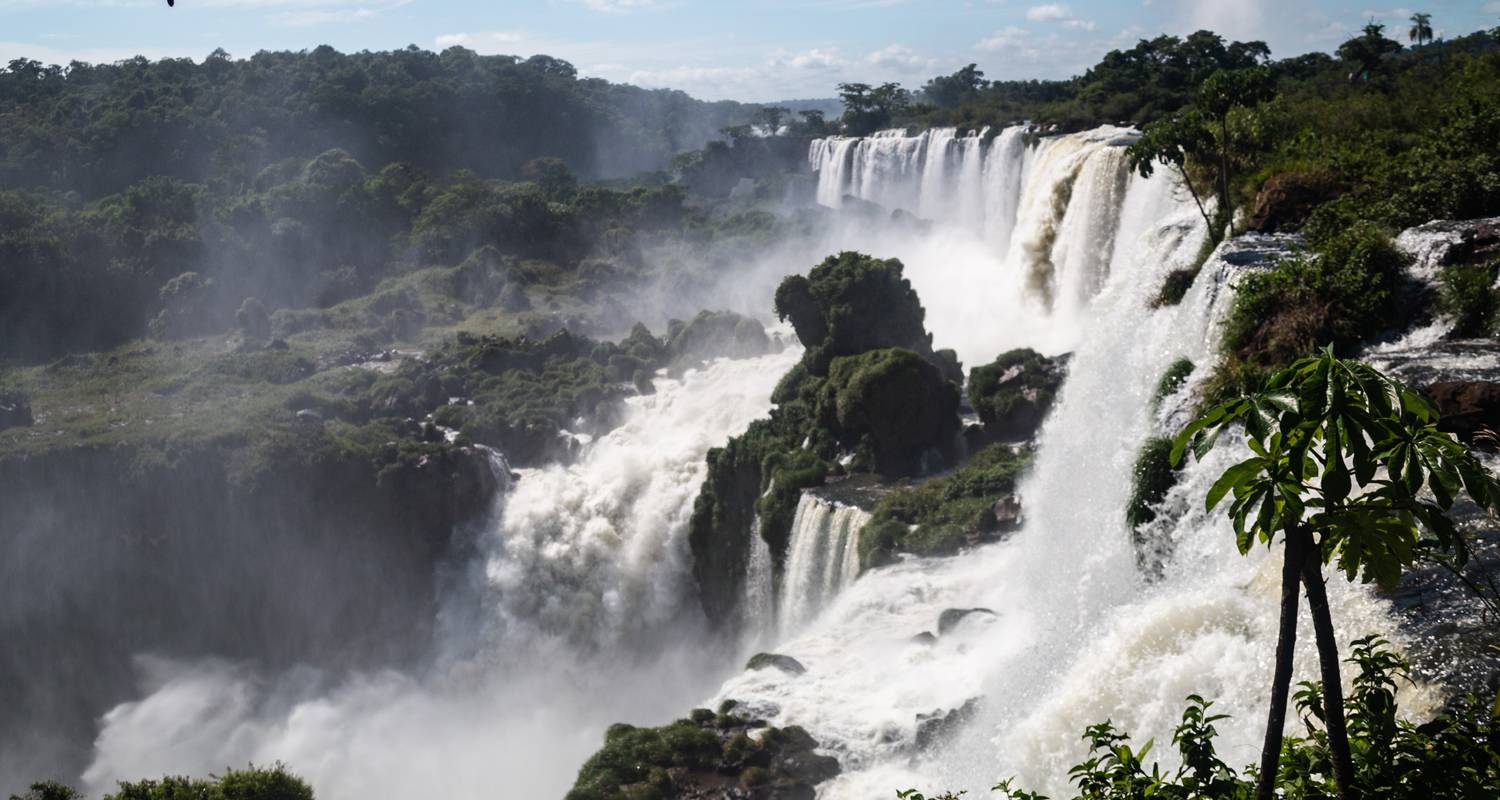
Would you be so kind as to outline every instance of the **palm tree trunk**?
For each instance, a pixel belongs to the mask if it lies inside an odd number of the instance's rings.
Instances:
[[[1339,800],[1349,800],[1352,792],[1353,778],[1352,759],[1346,726],[1340,669],[1340,656],[1331,618],[1321,567],[1321,558],[1304,558],[1302,569],[1302,580],[1307,593],[1319,655],[1323,687],[1324,715],[1334,776]]]
[[[1307,559],[1309,535],[1301,527],[1293,529],[1285,539],[1281,590],[1278,638],[1275,654],[1275,664],[1267,724],[1261,757],[1260,772],[1256,795],[1257,800],[1273,800],[1287,710],[1297,630],[1299,603],[1299,580],[1303,564]]]

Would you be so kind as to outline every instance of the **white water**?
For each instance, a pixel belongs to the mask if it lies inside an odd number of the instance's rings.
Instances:
[[[786,557],[784,584],[777,623],[782,632],[794,631],[820,611],[859,575],[858,532],[870,519],[870,514],[854,506],[834,504],[804,493],[796,510]]]
[[[579,764],[601,745],[604,728],[619,719],[654,725],[668,721],[714,690],[732,659],[712,649],[692,588],[685,525],[706,471],[704,454],[767,412],[773,386],[801,354],[794,346],[781,354],[740,361],[720,361],[675,380],[659,377],[655,395],[633,398],[624,425],[591,443],[578,464],[525,471],[479,540],[480,555],[443,603],[438,661],[423,675],[379,674],[339,680],[307,671],[266,678],[245,667],[220,663],[142,662],[143,699],[118,706],[104,718],[84,783],[96,797],[118,780],[171,773],[207,774],[230,765],[284,761],[309,780],[323,800],[429,797],[560,797],[571,784]]]
[[[809,670],[799,677],[768,669],[725,678],[730,658],[703,647],[703,621],[692,592],[683,528],[704,473],[703,455],[767,411],[771,389],[798,353],[713,365],[635,401],[625,427],[591,444],[579,464],[526,473],[482,541],[481,554],[443,608],[441,656],[424,676],[378,675],[339,681],[305,674],[268,680],[226,664],[146,664],[143,698],[106,716],[86,783],[96,793],[118,777],[221,769],[227,764],[283,760],[312,781],[321,798],[492,797],[500,780],[512,796],[558,797],[611,721],[657,724],[712,696],[736,698],[778,724],[803,724],[843,765],[846,774],[819,789],[823,798],[891,797],[898,787],[969,789],[976,795],[1008,773],[1055,796],[1061,792],[1084,725],[1106,718],[1164,745],[1189,692],[1215,697],[1234,720],[1219,724],[1231,763],[1251,761],[1271,656],[1277,572],[1274,553],[1239,557],[1223,521],[1198,510],[1209,480],[1234,455],[1227,450],[1190,469],[1165,501],[1161,523],[1176,555],[1159,582],[1147,585],[1137,573],[1122,518],[1134,455],[1147,437],[1167,431],[1180,402],[1153,413],[1149,396],[1163,370],[1179,356],[1207,364],[1234,267],[1212,263],[1178,308],[1148,309],[1165,273],[1193,257],[1203,236],[1196,211],[1161,172],[1149,181],[1127,174],[1114,128],[1024,144],[1018,128],[990,137],[958,137],[951,131],[819,141],[812,148],[820,202],[837,207],[847,194],[938,220],[926,234],[882,223],[838,225],[821,240],[819,257],[842,247],[901,258],[925,305],[937,347],[955,347],[970,366],[1018,345],[1074,354],[1069,380],[1042,434],[1039,462],[1022,487],[1028,521],[1010,540],[945,560],[909,559],[857,578],[856,513],[808,500],[799,507],[781,588],[772,579],[773,554],[756,539],[743,592],[748,640],[799,659]],[[936,754],[911,750],[916,714],[955,707],[983,697],[981,714]],[[1342,639],[1392,626],[1368,593],[1335,580],[1330,587]],[[932,646],[911,642],[947,609],[978,606],[998,612],[969,616]]]
[[[733,697],[777,724],[803,724],[843,765],[846,773],[820,789],[820,798],[888,797],[895,788],[966,789],[980,796],[996,779],[1016,773],[1024,784],[1056,796],[1066,791],[1066,768],[1083,757],[1080,735],[1085,725],[1108,719],[1144,739],[1166,744],[1190,692],[1212,697],[1235,720],[1219,724],[1223,756],[1237,765],[1253,761],[1274,643],[1279,553],[1260,550],[1241,558],[1221,515],[1206,515],[1199,504],[1210,482],[1237,454],[1228,446],[1189,468],[1164,503],[1162,524],[1176,554],[1161,580],[1150,585],[1138,574],[1123,517],[1135,455],[1148,436],[1168,433],[1168,418],[1181,418],[1185,391],[1154,413],[1149,399],[1162,372],[1180,356],[1207,365],[1237,266],[1212,260],[1179,307],[1149,309],[1166,273],[1191,259],[1203,237],[1195,211],[1161,174],[1149,181],[1126,175],[1111,133],[1053,139],[1026,151],[1019,215],[1002,270],[1020,290],[987,297],[996,318],[1026,323],[988,327],[990,353],[1035,340],[1075,343],[1069,379],[1041,435],[1039,461],[1020,489],[1029,510],[1025,527],[1008,541],[943,560],[910,559],[859,578],[808,626],[775,647],[808,667],[799,677],[768,670],[745,673],[725,683],[716,699]],[[1394,630],[1385,607],[1363,589],[1335,579],[1329,587],[1340,638]],[[935,753],[915,754],[912,744],[917,714],[956,708],[975,696],[984,700],[978,718]],[[926,143],[887,139],[850,145],[845,172],[872,172],[857,156],[876,153],[893,165],[910,164],[903,154],[943,140],[931,135]],[[895,167],[872,170],[885,181],[858,185],[862,198],[916,196],[919,209],[932,188],[920,175],[899,186]],[[912,641],[914,634],[934,630],[944,608],[994,608],[997,616],[971,615],[933,645]],[[1303,637],[1298,677],[1314,677],[1309,637]],[[1156,751],[1170,765],[1170,746]]]

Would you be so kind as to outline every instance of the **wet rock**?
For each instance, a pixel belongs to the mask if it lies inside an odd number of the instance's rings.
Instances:
[[[912,637],[910,641],[915,644],[927,646],[933,645],[938,641],[938,637],[933,633],[929,631],[924,631]]]
[[[1441,414],[1439,429],[1456,434],[1466,440],[1472,439],[1478,431],[1485,430],[1489,432],[1485,438],[1494,439],[1494,431],[1500,430],[1500,383],[1485,381],[1444,381],[1428,385],[1425,390]]]
[[[1016,495],[1007,495],[996,500],[992,510],[998,533],[1011,532],[1019,529],[1023,521],[1022,506],[1020,497]]]
[[[24,427],[34,425],[34,419],[28,399],[18,392],[0,392],[0,430],[16,427]]]
[[[981,703],[981,698],[975,697],[968,700],[960,707],[946,711],[939,709],[926,714],[917,714],[916,719],[915,746],[918,751],[924,751],[948,739],[960,727],[974,718],[978,713]]]
[[[765,354],[771,351],[771,342],[760,322],[731,311],[702,311],[691,320],[676,328],[667,345],[675,365],[690,366],[718,357],[747,358]]]
[[[946,609],[940,613],[938,624],[938,636],[945,635],[952,631],[963,619],[974,614],[984,614],[992,617],[996,615],[994,611],[988,608],[976,607],[977,608],[958,609],[954,608]]]
[[[1250,216],[1249,229],[1261,233],[1272,233],[1298,230],[1317,206],[1337,195],[1341,187],[1326,178],[1309,173],[1290,172],[1277,175],[1267,180],[1256,197]]]
[[[747,661],[746,670],[758,670],[770,668],[775,668],[792,675],[800,675],[805,673],[806,669],[799,661],[792,657],[780,654],[763,652],[754,655]]]
[[[323,416],[316,410],[304,408],[296,411],[294,416],[298,422],[309,424],[322,424],[323,420]]]
[[[1049,411],[1066,375],[1067,356],[1048,358],[1030,349],[1018,349],[1002,354],[994,362],[971,369],[968,385],[969,399],[984,426],[984,431],[990,438],[1000,441],[1023,441],[1033,438]]]

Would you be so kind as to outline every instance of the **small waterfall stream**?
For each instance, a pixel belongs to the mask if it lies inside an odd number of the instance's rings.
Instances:
[[[832,503],[807,492],[802,495],[795,513],[787,554],[783,590],[779,605],[778,628],[785,633],[794,631],[818,613],[841,591],[859,577],[858,533],[870,519],[870,513],[853,506]]]

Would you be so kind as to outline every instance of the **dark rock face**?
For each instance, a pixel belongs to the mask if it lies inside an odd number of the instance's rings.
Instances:
[[[1022,441],[1034,437],[1050,409],[1066,375],[1066,357],[1047,358],[1028,348],[1004,353],[990,364],[976,367],[970,372],[968,387],[969,399],[984,425],[985,433],[998,441]]]
[[[98,716],[139,694],[131,658],[142,652],[187,659],[218,657],[278,670],[301,664],[333,670],[412,665],[429,650],[441,566],[452,550],[455,528],[487,510],[500,477],[479,450],[427,445],[422,452],[354,457],[320,446],[328,437],[321,426],[299,425],[267,446],[265,468],[252,475],[236,474],[244,457],[220,441],[158,453],[142,447],[71,448],[0,460],[0,640],[16,645],[0,648],[0,697],[6,698],[5,729],[0,732],[0,768],[35,774],[75,774],[85,765]]]
[[[1425,390],[1441,414],[1439,429],[1456,434],[1466,441],[1473,440],[1477,432],[1488,428],[1490,440],[1500,428],[1500,383],[1484,381],[1445,381],[1428,385]]]
[[[956,730],[976,716],[982,703],[978,697],[967,700],[961,707],[944,712],[940,709],[926,714],[918,714],[916,718],[915,746],[918,751],[925,751],[951,737]]]
[[[25,396],[14,392],[10,393],[0,392],[0,430],[16,427],[32,426],[34,420],[29,402]]]
[[[781,654],[771,653],[757,653],[749,659],[746,665],[746,670],[758,670],[770,668],[774,668],[793,675],[800,675],[806,673],[806,668],[795,658]]]
[[[1256,198],[1252,210],[1249,225],[1250,230],[1261,233],[1275,233],[1298,230],[1317,206],[1337,195],[1340,187],[1325,178],[1307,173],[1292,172],[1279,174],[1266,181]]]
[[[1024,519],[1021,501],[1018,495],[1007,495],[997,499],[992,508],[997,532],[1002,533],[1012,532],[1020,528]]]
[[[734,701],[727,701],[717,714],[707,709],[697,709],[687,718],[659,728],[641,728],[620,724],[612,726],[606,734],[604,747],[584,764],[566,800],[630,800],[647,797],[669,800],[813,800],[817,785],[840,774],[837,759],[815,753],[818,743],[801,727],[772,728],[764,722],[733,713]]]
[[[978,607],[963,609],[946,609],[940,614],[938,622],[938,636],[945,635],[952,631],[963,619],[974,614],[984,614],[992,617],[996,616],[994,611],[987,608]]]

